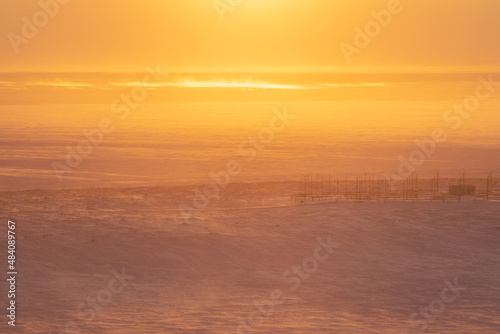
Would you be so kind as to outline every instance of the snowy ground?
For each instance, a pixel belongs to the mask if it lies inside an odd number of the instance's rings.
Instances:
[[[290,194],[300,187],[294,183],[232,184],[205,209],[193,212],[187,222],[178,210],[178,206],[192,206],[193,188],[86,189],[78,190],[6,192],[0,194],[0,206],[3,219],[17,222],[18,244],[18,315],[16,333],[239,333],[350,333],[500,333],[500,203],[488,202],[418,203],[330,203],[298,204],[290,201]],[[7,331],[6,319],[4,315],[0,332]],[[6,299],[2,297],[0,308],[6,310]],[[7,283],[1,282],[0,291],[7,291]],[[6,221],[0,228],[6,236]],[[115,278],[125,273],[123,282]]]

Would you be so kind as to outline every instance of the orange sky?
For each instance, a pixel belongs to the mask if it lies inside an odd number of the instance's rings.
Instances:
[[[402,13],[393,17],[392,22],[348,65],[339,47],[341,42],[353,43],[355,25],[362,27],[371,20],[370,11],[387,8],[388,0],[244,0],[221,20],[214,8],[214,0],[71,0],[33,37],[19,47],[19,53],[15,53],[9,41],[9,33],[21,34],[23,15],[30,19],[40,10],[39,2],[34,0],[0,1],[0,29],[3,37],[0,41],[1,71],[141,71],[149,64],[160,64],[165,71],[258,71],[289,70],[319,71],[376,66],[405,67],[409,66],[500,67],[500,45],[498,38],[500,31],[500,0],[401,0]]]

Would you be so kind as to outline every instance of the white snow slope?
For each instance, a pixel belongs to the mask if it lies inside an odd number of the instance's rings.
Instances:
[[[7,218],[16,222],[18,270],[16,333],[374,333],[500,333],[500,202],[415,203],[377,202],[295,204],[288,197],[299,186],[294,183],[232,184],[204,209],[191,213],[187,222],[177,209],[179,205],[192,206],[192,188],[81,189],[77,190],[6,192],[1,194],[2,235],[6,235]],[[11,332],[4,314],[0,333]],[[9,288],[3,279],[0,288],[3,297]],[[7,300],[1,297],[0,307],[6,315]],[[114,279],[120,274],[126,274],[123,282]],[[6,253],[5,237],[1,237],[1,246]]]

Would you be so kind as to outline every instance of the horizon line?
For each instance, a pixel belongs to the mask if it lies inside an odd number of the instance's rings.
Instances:
[[[218,71],[214,69],[189,69],[163,70],[159,73],[166,74],[378,74],[382,75],[395,74],[463,74],[486,73],[500,73],[500,66],[483,67],[463,66],[465,67],[453,66],[446,67],[438,66],[420,66],[397,67],[371,66],[373,67],[328,68],[322,69],[309,68],[311,69],[302,68],[298,69],[227,69]],[[0,70],[0,75],[3,74],[132,74],[143,73],[143,70],[134,69],[132,70],[99,70],[90,69],[86,70],[20,70],[4,71]]]

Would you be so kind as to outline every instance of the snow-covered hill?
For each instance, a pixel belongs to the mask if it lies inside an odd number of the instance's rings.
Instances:
[[[415,333],[425,329],[425,333],[500,333],[500,203],[473,202],[435,203],[332,203],[296,204],[288,196],[300,186],[295,183],[232,184],[203,209],[191,211],[188,220],[184,219],[178,208],[192,206],[192,188],[82,189],[78,190],[7,192],[1,194],[0,205],[3,219],[16,220],[18,237],[18,325],[15,332],[24,333],[212,333],[313,333]],[[7,291],[6,282],[1,282],[0,291]],[[7,327],[5,319],[0,327],[2,333]],[[1,229],[6,234],[6,220]],[[3,298],[1,308],[5,310],[6,305]]]

